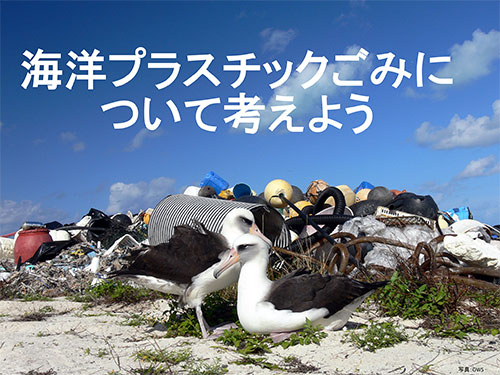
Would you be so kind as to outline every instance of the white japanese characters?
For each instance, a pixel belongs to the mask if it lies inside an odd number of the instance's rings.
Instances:
[[[225,124],[232,123],[233,128],[243,127],[246,134],[256,134],[260,127],[260,113],[266,109],[259,96],[239,92],[238,96],[227,97],[227,104],[222,104],[221,97],[207,98],[196,98],[184,102],[184,108],[195,108],[195,120],[198,127],[206,132],[216,132],[217,125],[204,123],[203,112],[210,106],[223,105],[224,111],[233,111],[223,119]],[[254,53],[226,56],[227,63],[221,69],[229,74],[238,73],[235,81],[230,84],[233,89],[240,87],[250,75],[261,74],[261,65],[266,76],[280,77],[268,85],[273,90],[285,84],[292,74],[294,65],[292,61],[286,61],[283,68],[279,61],[266,62],[260,65],[252,61],[257,59]],[[38,88],[43,86],[52,91],[63,85],[62,80],[63,70],[59,68],[62,53],[47,53],[39,48],[35,54],[27,50],[22,54],[27,60],[20,63],[27,71],[21,86],[25,89],[29,87]],[[107,76],[103,71],[104,58],[96,48],[90,55],[84,48],[79,55],[72,50],[67,54],[69,58],[65,65],[70,69],[70,75],[65,85],[66,89],[72,90],[78,81],[86,81],[87,90],[94,90],[96,81],[106,81]],[[157,90],[164,90],[173,85],[181,73],[182,67],[176,52],[150,52],[147,69],[167,71],[166,77],[159,74],[161,81],[153,83]],[[414,75],[406,69],[406,60],[401,58],[393,65],[396,55],[390,52],[375,55],[379,61],[384,61],[383,65],[377,67],[370,73],[370,82],[374,85],[381,85],[390,74],[395,75],[392,87],[398,88],[404,79],[410,79]],[[297,108],[294,104],[294,95],[276,95],[274,104],[269,106],[272,112],[279,112],[276,118],[266,127],[273,133],[282,123],[288,132],[297,133],[303,132],[305,127],[293,124],[292,112]],[[212,54],[193,54],[186,57],[187,63],[198,63],[199,68],[182,82],[184,86],[189,87],[202,78],[217,87],[222,83],[209,69],[215,58]],[[328,95],[321,95],[321,116],[311,118],[307,128],[314,133],[323,133],[330,125],[340,130],[344,125],[333,118],[334,112],[342,109],[339,103],[328,103]],[[108,62],[131,62],[131,69],[126,75],[110,82],[116,87],[121,87],[131,82],[139,73],[142,61],[148,55],[145,47],[137,47],[132,55],[108,55]],[[326,56],[315,56],[313,51],[308,50],[303,60],[294,70],[300,75],[309,65],[316,70],[310,78],[301,84],[302,89],[306,90],[314,86],[324,75],[329,61]],[[344,109],[347,115],[363,111],[365,118],[363,123],[352,128],[354,134],[359,134],[367,130],[373,122],[373,110],[368,106],[369,96],[351,92],[350,100],[361,104],[354,103]],[[124,99],[100,105],[103,112],[122,107],[131,109],[131,117],[126,121],[113,123],[114,129],[125,129],[137,123],[140,111],[137,105],[132,101]],[[151,131],[157,130],[163,120],[151,114],[151,98],[145,96],[142,108],[144,126]],[[336,86],[361,88],[365,85],[362,79],[342,79],[340,72],[332,72],[331,83]],[[335,62],[354,63],[367,59],[369,52],[362,47],[355,55],[334,55]],[[424,70],[425,53],[418,52],[416,62],[416,87],[424,87]],[[165,101],[175,123],[181,122],[181,114],[172,99]],[[443,78],[430,74],[426,77],[431,82],[438,85],[453,85],[453,78]],[[429,57],[430,64],[451,62],[451,56]]]

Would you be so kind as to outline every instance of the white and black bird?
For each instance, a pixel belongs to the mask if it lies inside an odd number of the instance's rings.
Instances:
[[[204,298],[211,293],[231,285],[238,280],[240,268],[239,264],[229,268],[225,274],[218,278],[214,278],[214,271],[224,256],[230,249],[229,245],[238,237],[246,233],[251,233],[264,239],[265,243],[270,243],[257,226],[252,212],[246,209],[236,208],[228,213],[224,219],[220,234],[207,230],[201,222],[193,221],[195,228],[187,225],[176,226],[173,235],[168,242],[153,246],[146,246],[133,252],[129,257],[130,263],[119,271],[114,272],[109,276],[131,280],[144,287],[162,292],[180,295],[183,303],[189,307],[195,308],[203,337],[207,337],[209,328],[203,317],[201,306]]]
[[[365,283],[350,279],[344,276],[314,274],[304,270],[297,270],[276,281],[268,280],[267,273],[270,243],[254,235],[246,234],[237,238],[231,250],[215,270],[214,277],[219,277],[223,275],[226,269],[237,263],[241,263],[241,269],[238,284],[237,311],[240,322],[245,330],[252,333],[279,333],[296,331],[304,327],[308,318],[313,324],[320,324],[326,329],[333,330],[342,328],[346,324],[352,313],[360,305],[364,299],[378,287],[383,286],[387,282]]]

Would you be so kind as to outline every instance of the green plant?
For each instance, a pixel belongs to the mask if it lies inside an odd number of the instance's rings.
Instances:
[[[23,302],[36,301],[53,301],[53,299],[42,295],[38,293],[32,293],[28,294],[22,295],[22,300]]]
[[[478,302],[481,306],[495,308],[500,308],[500,294],[498,291],[494,292],[488,291],[481,291],[479,292],[473,293],[472,292],[471,297]]]
[[[184,365],[183,368],[187,373],[189,375],[219,375],[226,374],[228,371],[227,365],[221,363],[220,359],[216,358],[215,360],[209,363],[202,361],[195,361]]]
[[[154,324],[154,320],[146,316],[139,314],[131,314],[127,319],[122,322],[121,321],[121,325],[130,326],[152,325]]]
[[[202,335],[194,309],[188,308],[176,301],[172,299],[170,309],[164,313],[168,317],[165,319],[161,319],[157,321],[167,327],[166,337],[189,336],[201,338]],[[204,317],[209,325],[214,326],[224,322],[237,320],[236,305],[235,300],[229,297],[225,297],[226,291],[220,291],[211,294],[205,298],[202,308]]]
[[[109,354],[108,350],[107,349],[99,348],[97,353],[97,357],[100,358],[104,357],[104,356]]]
[[[313,326],[312,322],[308,319],[306,319],[306,323],[303,330],[297,332],[292,334],[289,338],[281,343],[281,346],[286,349],[288,347],[300,344],[301,345],[308,345],[312,343],[319,345],[321,339],[327,337],[327,333],[323,331],[323,327],[320,325]]]
[[[321,339],[327,337],[326,333],[322,331],[322,327],[319,325],[313,326],[311,322],[307,319],[304,329],[294,333],[287,339],[279,343],[273,343],[272,339],[267,335],[251,334],[247,332],[238,323],[238,328],[234,328],[229,330],[224,331],[223,335],[216,340],[227,346],[234,346],[237,352],[244,355],[270,353],[272,348],[280,345],[285,348],[296,345],[308,345],[312,343],[319,344]]]
[[[397,329],[392,322],[376,323],[372,323],[360,333],[356,332],[350,332],[350,338],[357,347],[363,349],[373,352],[380,348],[391,347],[397,344],[408,340],[408,336],[404,332]]]
[[[466,315],[464,314],[454,313],[447,316],[442,316],[439,323],[435,325],[434,332],[435,334],[442,337],[452,337],[460,339],[464,339],[470,333],[476,333],[481,334],[490,333],[490,330],[481,328],[481,322],[479,318],[475,316]]]
[[[136,288],[117,280],[107,280],[86,289],[85,290],[83,295],[77,294],[68,298],[76,302],[99,303],[105,303],[109,304],[118,302],[123,303],[135,303],[146,300],[154,300],[160,298],[172,298],[169,295],[144,288]]]
[[[193,309],[186,309],[180,306],[178,302],[172,301],[171,309],[168,312],[168,318],[160,323],[164,324],[167,328],[166,337],[189,336],[200,338],[202,337],[201,331],[195,314]]]
[[[241,356],[238,360],[231,362],[232,364],[241,365],[252,365],[271,370],[276,370],[285,371],[285,369],[280,367],[279,365],[267,361],[265,357],[254,357],[247,355],[243,355],[245,356]]]
[[[142,375],[161,375],[167,373],[172,373],[171,367],[187,360],[192,360],[192,354],[190,349],[186,349],[179,351],[170,351],[166,349],[162,349],[156,345],[151,349],[139,350],[131,356],[142,363],[146,362],[148,365],[145,367],[141,366],[141,368],[132,370],[132,373]]]
[[[46,314],[51,313],[55,311],[53,307],[51,306],[44,306],[39,309],[40,314],[41,313],[45,313]]]
[[[432,366],[434,365],[430,364],[426,364],[424,365],[420,368],[417,370],[421,373],[425,374],[430,372],[431,370],[432,372]]]
[[[186,349],[178,351],[169,351],[165,349],[156,348],[152,349],[148,349],[140,350],[133,355],[136,360],[147,362],[153,362],[164,363],[172,365],[175,365],[185,361],[191,358],[192,354],[191,349]]]
[[[147,367],[143,368],[143,367],[136,369],[132,369],[130,372],[134,374],[141,375],[163,375],[170,371],[168,366],[162,365],[153,364],[149,364]]]
[[[392,276],[389,283],[378,293],[377,298],[380,305],[388,316],[400,316],[404,318],[412,319],[424,317],[432,317],[441,315],[444,311],[451,310],[453,305],[456,301],[452,294],[448,285],[440,284],[433,286],[402,276],[397,270]]]
[[[206,297],[202,306],[203,315],[209,325],[214,326],[229,321],[234,322],[238,320],[236,308],[236,296],[230,293],[231,288],[226,288],[227,290],[222,290],[211,294]]]
[[[224,331],[223,335],[215,340],[222,343],[225,345],[236,347],[237,352],[245,355],[250,354],[254,354],[271,353],[271,347],[274,345],[272,341],[268,336],[260,335],[254,335],[247,332],[240,326],[239,327]]]
[[[220,363],[219,358],[210,364],[193,357],[191,349],[187,348],[182,350],[172,351],[155,346],[153,349],[147,349],[138,351],[132,356],[137,360],[148,363],[148,366],[132,370],[133,374],[146,375],[161,375],[167,373],[172,373],[172,366],[182,364],[182,368],[187,374],[194,375],[219,375],[227,373],[227,366]]]

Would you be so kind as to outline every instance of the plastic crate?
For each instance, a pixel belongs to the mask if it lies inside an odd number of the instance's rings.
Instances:
[[[223,190],[227,189],[229,185],[227,181],[226,181],[214,172],[210,170],[203,179],[200,184],[200,187],[209,186],[213,187],[215,190],[218,195],[222,190]]]

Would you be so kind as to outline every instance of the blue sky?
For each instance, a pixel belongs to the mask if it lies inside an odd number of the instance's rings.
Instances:
[[[25,220],[73,222],[93,207],[110,213],[151,208],[167,194],[182,192],[187,185],[197,185],[209,170],[215,171],[232,185],[243,181],[260,193],[271,179],[283,178],[305,190],[311,180],[320,178],[332,185],[346,184],[354,188],[363,180],[390,188],[432,195],[442,210],[467,205],[477,219],[492,224],[500,224],[500,70],[499,1],[387,2],[356,1],[306,2],[265,1],[165,2],[35,2],[1,1],[1,128],[0,232],[15,230]],[[25,90],[21,85],[29,71],[21,63],[31,61],[22,54],[27,50],[34,54],[40,48],[46,53],[59,53],[60,84],[52,91],[45,86],[33,87],[34,77]],[[224,108],[229,99],[241,95],[260,97],[260,122],[257,134],[244,133],[249,124],[240,124],[237,130],[223,120],[236,112]],[[105,59],[99,64],[107,79],[94,81],[94,89],[89,91],[87,80],[76,80],[70,91],[66,86],[73,72],[81,76],[83,62],[74,61],[67,53],[82,54],[83,48],[90,53],[96,48]],[[375,85],[371,78],[373,70],[385,64],[377,55],[392,52],[395,56],[392,66],[397,67],[403,58],[411,78],[404,78],[398,88],[391,87],[398,74],[389,72],[381,84]],[[294,126],[304,126],[303,132],[290,133],[283,122],[272,133],[268,128],[281,112],[271,112],[278,95],[294,96],[295,111],[290,114]],[[309,120],[322,116],[321,95],[327,95],[328,105],[339,104],[341,109],[329,111],[329,117],[343,124],[341,129],[330,126],[320,134],[310,131]],[[260,66],[260,71],[249,71],[240,87],[231,87],[240,73],[223,69],[224,65],[237,65],[226,57],[251,53],[257,57],[247,63]],[[117,88],[112,83],[132,71],[132,61],[110,61],[109,55],[132,55],[139,46],[147,51],[133,80]],[[211,54],[214,58],[208,69],[221,83],[216,87],[204,76],[189,86],[182,84],[200,68],[202,61],[188,61],[188,55]],[[125,129],[114,129],[113,124],[130,119],[130,109],[116,108],[103,112],[100,106],[120,100],[132,101],[138,108],[138,122]],[[307,90],[301,86],[317,72],[319,64],[311,63],[301,72],[296,71],[310,49],[314,58],[326,57],[328,64],[320,80]],[[203,110],[202,121],[216,127],[215,133],[200,129],[195,119],[196,108],[186,108],[185,102],[217,98],[221,101]],[[173,70],[147,68],[149,62],[180,63],[179,74],[171,85],[159,90],[155,85],[167,79]],[[345,108],[366,104],[374,114],[369,128],[357,135],[351,130],[362,124],[366,116],[363,112],[347,114]],[[158,128],[152,132],[144,126],[144,98],[150,98],[150,117],[162,119]],[[356,54],[363,47],[368,53],[367,59],[356,62],[335,62],[335,55]],[[363,80],[363,87],[339,87],[332,82],[334,71],[343,79]],[[423,52],[423,87],[417,87],[417,54]],[[281,86],[272,90],[269,85],[284,76],[287,62],[293,63],[290,75]],[[438,85],[427,78],[431,75],[454,79],[453,85]],[[277,61],[283,69],[267,74],[262,65]],[[171,101],[179,111],[180,121],[175,122],[166,101]],[[176,59],[153,59],[153,53],[176,53]],[[349,99],[351,93],[370,97],[367,104]],[[430,57],[450,56],[452,62],[430,63]],[[73,71],[67,64],[72,61],[77,65]]]

